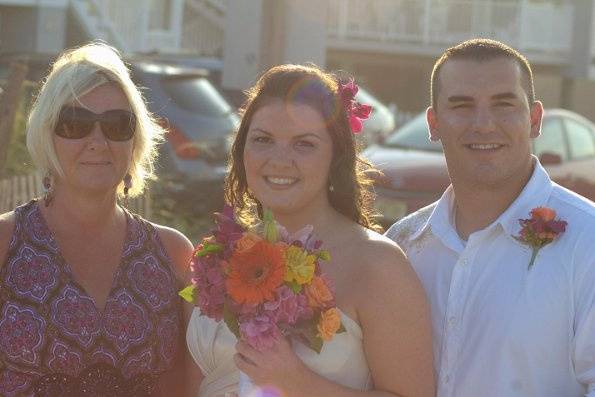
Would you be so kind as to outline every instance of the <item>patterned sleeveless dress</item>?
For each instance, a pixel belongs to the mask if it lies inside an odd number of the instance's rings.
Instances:
[[[127,212],[127,236],[124,243],[121,262],[115,273],[113,283],[103,310],[97,308],[94,301],[76,281],[43,217],[35,200],[15,210],[16,226],[10,243],[6,262],[0,268],[0,396],[145,396],[159,394],[157,378],[171,367],[178,355],[179,342],[182,337],[182,303],[177,294],[176,280],[171,263],[153,226],[141,218]]]

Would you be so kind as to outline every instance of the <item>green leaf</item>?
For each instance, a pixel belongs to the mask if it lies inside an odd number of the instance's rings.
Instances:
[[[194,303],[195,291],[196,293],[196,288],[194,285],[190,285],[178,292],[178,295],[182,297],[185,300],[190,303]]]
[[[284,283],[296,294],[300,293],[302,289],[302,285],[299,284],[294,280]]]
[[[316,322],[312,322],[309,326],[302,330],[301,334],[305,340],[307,346],[317,353],[320,354],[324,342],[322,338],[318,335],[318,331],[316,326]]]
[[[210,243],[204,243],[202,249],[196,253],[196,256],[201,257],[214,253],[222,252],[223,250],[223,245],[215,243],[214,244]]]
[[[320,355],[324,341],[319,335],[317,325],[320,319],[320,315],[315,315],[301,330],[300,334],[302,335],[305,340],[307,346]]]
[[[323,339],[318,336],[315,336],[310,342],[310,346],[308,346],[318,354],[320,354],[321,351],[323,346]]]
[[[225,322],[230,331],[239,339],[240,337],[240,332],[238,320],[236,316],[230,309],[227,303],[224,304],[223,317]]]
[[[264,236],[265,240],[271,243],[277,242],[278,237],[278,233],[276,224],[274,219],[273,214],[269,209],[264,209],[263,215],[264,227]]]
[[[321,250],[318,254],[318,258],[325,261],[329,261],[331,258],[330,253],[326,250]]]

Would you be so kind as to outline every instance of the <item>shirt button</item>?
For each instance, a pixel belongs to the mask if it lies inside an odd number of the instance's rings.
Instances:
[[[449,383],[450,379],[449,375],[446,375],[444,379],[444,383],[447,384]]]
[[[467,265],[468,263],[467,259],[463,258],[464,259],[460,259],[459,263],[461,267],[462,266],[463,267]]]
[[[453,326],[456,322],[456,318],[453,316],[451,316],[448,320],[448,322],[449,326]]]

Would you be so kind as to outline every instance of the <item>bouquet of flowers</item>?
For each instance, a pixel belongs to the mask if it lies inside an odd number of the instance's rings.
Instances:
[[[336,333],[345,331],[335,302],[334,290],[329,279],[321,272],[320,261],[331,259],[329,253],[321,248],[322,242],[313,238],[313,229],[310,225],[291,236],[286,229],[276,223],[271,212],[265,209],[263,223],[256,229],[246,229],[236,221],[232,207],[226,206],[222,213],[216,213],[217,229],[197,246],[191,262],[193,276],[191,285],[179,292],[182,297],[200,308],[202,314],[218,321],[224,320],[230,331],[258,350],[272,346],[278,333],[299,339],[319,354],[325,341],[329,341]]]

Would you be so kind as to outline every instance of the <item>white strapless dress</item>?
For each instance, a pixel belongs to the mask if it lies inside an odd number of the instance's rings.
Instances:
[[[229,330],[223,321],[217,322],[205,316],[200,316],[200,309],[194,308],[187,330],[187,345],[191,354],[204,375],[198,394],[201,397],[223,397],[232,396],[238,392],[239,382],[239,371],[235,365],[233,358],[235,351],[236,338]],[[346,332],[335,335],[331,341],[324,344],[322,351],[318,354],[299,342],[293,344],[296,353],[312,371],[336,383],[359,390],[370,390],[372,386],[372,380],[365,356],[362,343],[362,330],[356,322],[341,312],[341,316]]]

